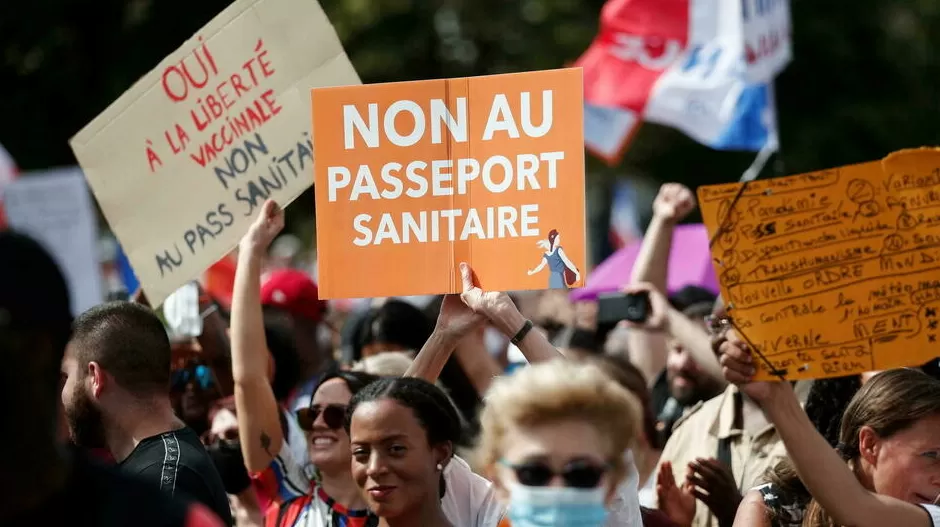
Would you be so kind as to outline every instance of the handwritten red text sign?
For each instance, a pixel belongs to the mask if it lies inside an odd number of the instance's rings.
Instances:
[[[148,297],[155,305],[231,250],[237,243],[265,199],[272,198],[285,206],[312,184],[313,149],[310,132],[309,88],[361,83],[320,5],[312,0],[237,0],[111,105],[72,139],[70,143],[110,224],[124,248]]]

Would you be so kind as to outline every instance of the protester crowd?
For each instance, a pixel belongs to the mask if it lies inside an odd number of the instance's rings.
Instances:
[[[36,242],[12,232],[0,233],[0,337],[4,422],[0,518],[1,525],[127,525],[365,527],[669,526],[673,527],[940,526],[940,403],[937,365],[807,382],[753,382],[755,358],[730,323],[721,298],[701,287],[666,290],[672,231],[696,206],[690,189],[666,183],[653,203],[654,214],[624,291],[649,295],[649,311],[643,322],[599,321],[597,302],[570,304],[554,290],[537,296],[480,290],[468,265],[460,264],[463,294],[442,296],[420,307],[407,299],[375,299],[360,310],[344,314],[318,299],[316,282],[268,251],[284,227],[283,210],[267,201],[238,247],[236,275],[230,305],[202,294],[203,334],[192,340],[175,340],[142,295],[94,307],[73,320],[63,273]]]

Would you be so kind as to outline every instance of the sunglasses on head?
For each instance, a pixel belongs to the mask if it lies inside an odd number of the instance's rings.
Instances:
[[[296,415],[300,428],[306,431],[312,431],[317,417],[322,413],[324,422],[330,429],[337,430],[344,426],[346,417],[347,407],[343,405],[334,404],[324,405],[315,404],[307,408],[301,409],[296,412]]]
[[[206,390],[213,386],[214,382],[211,371],[206,365],[195,365],[174,371],[171,377],[171,388],[175,391],[182,391],[191,382],[195,382],[201,389]]]
[[[548,486],[556,476],[561,477],[566,487],[584,489],[596,488],[609,468],[605,465],[598,465],[589,461],[575,460],[566,464],[560,472],[556,472],[553,468],[543,461],[531,461],[518,464],[512,464],[504,460],[500,463],[513,470],[519,483],[525,486],[538,487]]]

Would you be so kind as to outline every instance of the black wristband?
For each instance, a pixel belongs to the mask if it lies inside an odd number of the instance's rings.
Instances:
[[[518,346],[521,342],[527,335],[531,331],[534,326],[533,322],[527,319],[522,327],[511,340],[511,344]]]

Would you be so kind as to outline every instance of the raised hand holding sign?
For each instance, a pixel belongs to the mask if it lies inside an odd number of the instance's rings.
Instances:
[[[752,347],[758,380],[780,375],[789,379],[830,377],[922,364],[936,356],[940,303],[940,235],[933,233],[940,224],[940,152],[936,148],[902,151],[879,161],[777,179],[701,187],[698,192],[703,218],[712,239],[712,254],[734,330]]]

